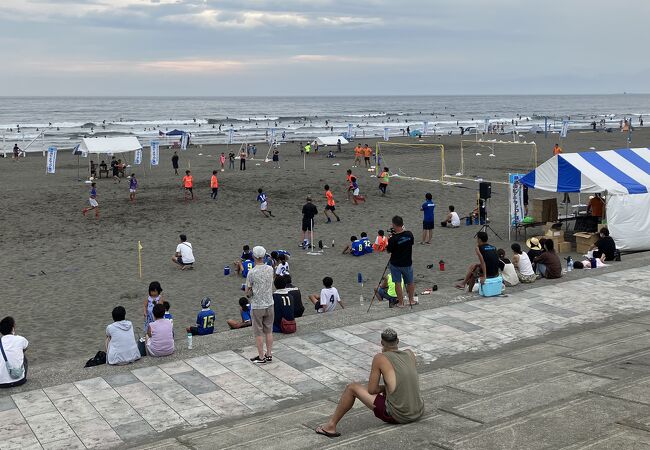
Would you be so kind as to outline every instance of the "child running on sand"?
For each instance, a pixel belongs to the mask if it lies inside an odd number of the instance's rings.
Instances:
[[[211,191],[211,197],[214,201],[215,200],[217,199],[218,189],[219,184],[218,183],[217,174],[217,170],[213,170],[210,182]]]
[[[347,189],[346,187],[347,200],[351,200],[351,192],[353,191],[353,187],[351,179],[353,176],[352,171],[351,169],[347,169],[346,173],[346,177]]]
[[[353,195],[352,199],[354,204],[356,205],[360,202],[365,202],[365,196],[361,195],[360,192],[359,185],[358,185],[356,177],[352,176],[351,179],[352,187],[353,191]]]
[[[187,200],[188,196],[188,192],[191,196],[192,201],[194,199],[193,190],[193,178],[190,170],[186,170],[186,174],[183,178],[182,181],[182,185],[184,189],[184,200]]]
[[[260,209],[262,213],[265,217],[275,217],[269,209],[268,211],[268,199],[267,195],[263,192],[262,188],[259,188],[258,191],[257,201],[260,202]]]
[[[335,212],[335,201],[332,193],[328,184],[324,186],[327,203],[325,210],[325,214],[327,218],[327,223],[331,223],[332,221],[329,215],[330,211],[336,218],[337,222],[341,220]]]
[[[96,198],[97,197],[96,184],[94,181],[91,185],[91,189],[89,192],[89,201],[90,207],[87,207],[82,210],[82,215],[83,213],[84,217],[89,210],[95,210],[95,216],[98,220],[99,216],[99,207]]]
[[[138,186],[138,182],[136,178],[135,173],[132,173],[129,180],[129,199],[133,204],[135,201],[136,195],[136,191]]]

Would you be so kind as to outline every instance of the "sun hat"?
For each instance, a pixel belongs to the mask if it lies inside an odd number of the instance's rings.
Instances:
[[[541,250],[540,242],[539,242],[538,238],[534,237],[530,237],[526,242],[526,246],[531,249],[540,250]]]
[[[266,251],[264,247],[260,246],[255,246],[253,249],[253,257],[257,259],[262,259],[266,255]]]

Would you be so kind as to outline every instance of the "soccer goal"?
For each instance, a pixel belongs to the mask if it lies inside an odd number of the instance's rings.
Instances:
[[[444,168],[444,148],[443,144],[423,143],[396,143],[388,141],[376,142],[373,166],[369,171],[374,171],[375,175],[379,175],[385,166],[389,168],[392,178],[448,184],[462,184],[456,180],[443,180]]]
[[[535,142],[525,142],[490,140],[461,140],[459,149],[443,148],[443,180],[483,181],[500,184],[508,184],[507,177],[509,173],[527,173],[537,167],[537,147]]]

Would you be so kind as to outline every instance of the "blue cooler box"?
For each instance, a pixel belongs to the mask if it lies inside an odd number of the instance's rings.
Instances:
[[[501,295],[503,288],[503,281],[502,276],[498,276],[493,278],[487,278],[484,284],[479,284],[479,294],[485,297],[489,297]]]

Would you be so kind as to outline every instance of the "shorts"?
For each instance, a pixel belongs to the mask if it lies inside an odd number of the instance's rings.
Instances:
[[[412,266],[402,267],[392,265],[394,264],[389,264],[392,278],[393,282],[399,283],[403,280],[405,285],[413,283],[413,271]]]
[[[394,303],[398,301],[396,297],[390,296],[385,289],[380,287],[377,292],[380,298],[385,299],[390,301],[388,302]]]
[[[129,189],[130,194],[131,193],[135,193],[136,191],[136,189]]]
[[[388,414],[386,407],[386,400],[384,394],[378,394],[375,398],[373,405],[373,412],[376,417],[385,422],[391,424],[396,424],[398,423],[393,417]]]
[[[267,207],[268,205],[266,201],[260,204],[260,210],[265,211],[267,210]]]
[[[435,225],[433,221],[423,221],[423,230],[433,230]]]
[[[358,196],[360,192],[359,188],[357,188],[353,190],[353,194],[354,196]]]
[[[322,304],[321,306],[320,301],[314,304],[315,310],[317,313],[322,312]]]
[[[264,309],[253,309],[251,312],[252,324],[253,332],[254,336],[262,336],[266,334],[271,334],[273,330],[272,330],[274,318],[274,306],[270,306]]]
[[[328,210],[334,212],[336,208],[335,209],[335,205],[326,205],[325,208],[325,210]]]
[[[303,218],[302,221],[302,231],[312,231],[313,227],[312,226],[312,220],[314,219],[309,219]]]
[[[184,188],[186,191],[193,192],[193,188],[191,187],[186,187]]]
[[[183,262],[182,257],[178,256],[177,258],[176,256],[176,260],[178,264],[183,265],[190,265],[194,263],[187,263]]]
[[[371,161],[370,160],[370,157],[364,157],[364,161],[367,162]]]
[[[91,207],[98,207],[98,203],[96,199],[90,198],[89,199],[89,203]]]

